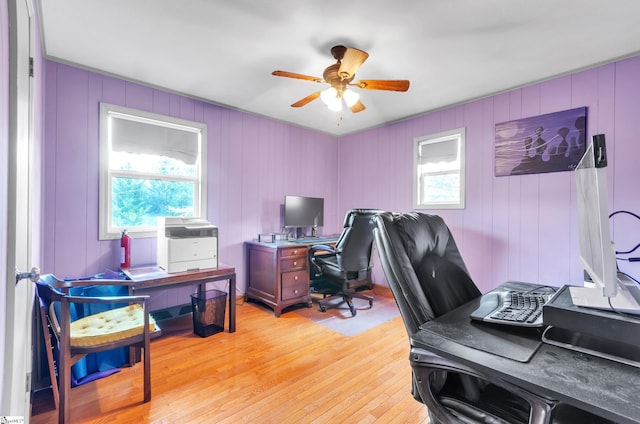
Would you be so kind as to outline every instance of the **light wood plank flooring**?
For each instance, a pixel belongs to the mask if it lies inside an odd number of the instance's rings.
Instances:
[[[189,316],[163,325],[163,336],[152,342],[152,401],[142,404],[142,368],[141,363],[111,376],[73,389],[71,401],[73,423],[364,423],[429,423],[426,407],[412,399],[407,336],[400,316],[354,337],[343,336],[290,311],[275,319],[270,309],[252,303],[238,304],[237,333],[219,333],[203,339],[193,334]],[[57,417],[49,390],[37,394],[33,403],[31,424],[54,423]]]

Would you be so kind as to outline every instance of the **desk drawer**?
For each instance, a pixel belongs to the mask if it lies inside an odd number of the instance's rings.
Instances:
[[[294,257],[282,259],[280,261],[280,269],[282,273],[293,270],[297,270],[308,269],[308,259],[305,255],[300,257]]]
[[[303,271],[287,272],[281,274],[281,282],[282,286],[281,295],[281,301],[302,297],[308,295],[309,289],[309,282],[308,271],[304,270]]]
[[[297,247],[285,248],[278,249],[281,258],[304,256],[304,257],[308,256],[308,248],[300,246]]]

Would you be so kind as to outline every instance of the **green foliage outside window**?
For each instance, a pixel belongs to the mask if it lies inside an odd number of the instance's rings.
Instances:
[[[128,178],[113,178],[112,221],[114,226],[118,227],[129,228],[137,226],[155,226],[158,216],[193,216],[193,183]]]
[[[117,153],[121,157],[113,161],[112,166],[121,171],[132,174],[137,172],[146,174],[139,176],[120,176],[112,178],[112,224],[116,227],[129,228],[155,226],[158,216],[193,216],[194,210],[194,183],[190,181],[179,181],[171,180],[166,176],[194,175],[195,167],[176,160],[160,156],[125,153]],[[157,174],[159,178],[154,178],[148,174]]]

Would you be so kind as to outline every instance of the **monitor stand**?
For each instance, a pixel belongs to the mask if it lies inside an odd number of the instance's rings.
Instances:
[[[636,315],[640,315],[640,288],[632,281],[623,275],[619,275],[618,282],[617,293],[615,297],[609,298],[604,296],[599,288],[579,287],[570,287],[569,290],[573,304],[577,306],[609,311],[620,312]]]
[[[548,326],[542,336],[543,342],[573,350],[598,356],[640,368],[640,341],[637,336],[640,332],[640,316],[621,313],[614,313],[609,306],[606,297],[601,297],[601,291],[595,288],[563,286],[543,308],[544,323]],[[607,303],[605,310],[591,306],[586,307],[577,306],[572,298],[572,290],[579,294],[586,294],[585,290],[596,293]]]

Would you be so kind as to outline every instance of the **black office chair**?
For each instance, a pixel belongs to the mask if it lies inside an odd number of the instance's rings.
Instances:
[[[356,309],[352,301],[353,297],[367,300],[372,307],[373,298],[358,291],[365,289],[371,289],[373,285],[370,277],[372,265],[372,256],[374,217],[383,211],[372,209],[353,209],[346,212],[342,233],[334,247],[326,245],[312,245],[309,250],[312,277],[311,288],[325,296],[318,302],[321,311],[325,312],[334,299],[340,297],[346,302],[353,317],[356,315]]]
[[[481,295],[479,290],[471,279],[451,233],[441,217],[413,212],[402,214],[384,213],[376,217],[375,240],[383,269],[398,306],[410,339],[419,330],[419,326]],[[433,424],[455,424],[459,423],[476,424],[608,423],[610,422],[553,400],[538,396],[504,381],[491,377],[471,368],[418,347],[410,346],[410,360],[413,376],[412,395],[427,406]]]

